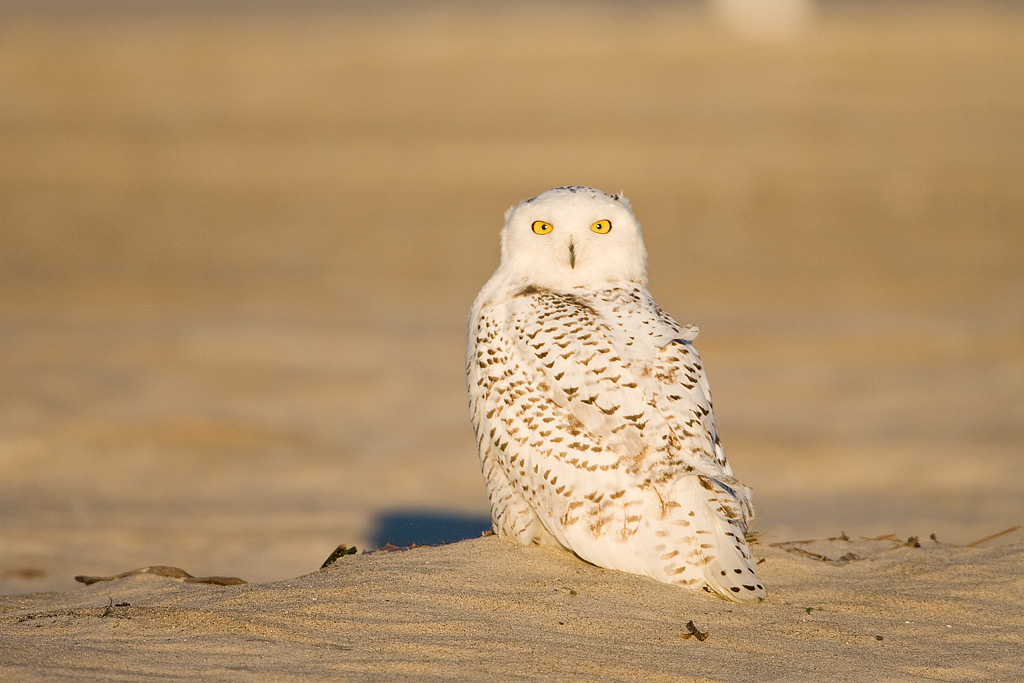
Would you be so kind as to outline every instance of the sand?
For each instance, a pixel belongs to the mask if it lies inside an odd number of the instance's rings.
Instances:
[[[772,596],[761,605],[737,605],[630,575],[595,568],[557,551],[516,546],[488,537],[439,547],[345,557],[327,569],[283,582],[225,587],[190,584],[162,577],[136,576],[67,593],[0,598],[3,663],[0,672],[11,680],[315,680],[900,681],[1018,681],[1024,664],[1024,546],[969,549],[926,542],[918,548],[891,542],[821,541],[814,550],[857,559],[825,561],[761,545],[754,549]],[[690,635],[689,622],[703,639]]]
[[[1021,530],[969,548],[967,544],[1024,522],[1024,142],[1024,14],[1008,5],[826,5],[801,34],[778,43],[737,38],[692,7],[525,5],[489,10],[471,3],[385,10],[299,5],[198,12],[11,3],[0,5],[0,596],[0,679],[278,678],[648,680],[1017,680],[1021,678]],[[464,401],[464,323],[472,298],[495,266],[501,214],[515,201],[568,182],[626,191],[645,229],[653,296],[678,320],[698,324],[720,432],[736,474],[754,489],[768,601],[745,608],[593,567],[557,553],[480,539],[488,514]],[[156,564],[249,581],[236,587],[201,584],[149,574],[83,586],[75,575],[108,576]],[[464,540],[435,548],[347,556],[323,572],[314,572],[339,543],[360,548]]]

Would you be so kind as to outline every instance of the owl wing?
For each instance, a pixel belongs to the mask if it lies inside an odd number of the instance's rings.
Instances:
[[[529,291],[507,302],[507,335],[535,403],[524,392],[524,425],[530,434],[513,453],[512,477],[555,538],[578,555],[598,565],[650,576],[664,582],[706,586],[731,599],[758,599],[763,596],[743,535],[750,509],[747,490],[733,478],[717,440],[706,377],[691,342],[696,330],[686,330],[664,315],[649,315],[633,307],[545,291]]]
[[[555,403],[570,412],[587,433],[624,458],[645,458],[661,477],[689,468],[712,477],[732,476],[719,451],[707,379],[692,342],[697,329],[681,326],[657,309],[657,314],[628,305],[614,305],[546,291],[518,297],[509,303],[511,336],[520,357],[543,381]]]

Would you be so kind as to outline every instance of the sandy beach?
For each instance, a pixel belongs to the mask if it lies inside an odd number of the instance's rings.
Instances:
[[[387,8],[300,5],[200,11],[0,5],[0,680],[234,680],[1011,681],[1024,679],[1024,531],[976,541],[1024,523],[1024,50],[1024,13],[1008,4],[826,4],[790,37],[738,36],[693,6],[517,5],[493,10],[471,3]],[[736,474],[754,489],[758,556],[769,598],[744,607],[592,566],[560,553],[480,537],[490,521],[466,406],[463,353],[468,306],[497,264],[502,213],[519,200],[567,183],[625,192],[645,229],[652,294],[677,320],[698,324],[720,434]],[[247,584],[214,585],[147,573],[84,586],[75,576],[103,577],[151,566],[177,567],[195,576],[239,577]],[[317,571],[339,543],[360,549]],[[363,554],[380,546],[447,545]]]
[[[1024,633],[1024,583],[1019,572],[1024,553],[1019,545],[974,550],[925,543],[920,549],[887,542],[821,542],[814,549],[860,559],[828,562],[774,548],[760,548],[762,578],[772,587],[771,598],[761,605],[737,605],[642,578],[592,567],[558,551],[514,546],[491,537],[434,548],[346,557],[328,569],[284,582],[225,587],[191,584],[160,577],[138,576],[74,592],[3,598],[4,674],[12,680],[238,680],[256,677],[290,680],[820,681],[1019,681]]]

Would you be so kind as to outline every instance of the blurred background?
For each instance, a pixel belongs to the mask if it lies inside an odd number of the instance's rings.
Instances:
[[[156,563],[264,582],[314,571],[340,542],[362,549],[429,538],[415,534],[447,524],[465,538],[488,526],[488,511],[466,407],[463,358],[466,316],[475,294],[498,264],[498,231],[508,206],[556,185],[581,184],[626,193],[645,228],[652,294],[676,319],[699,325],[721,435],[734,470],[754,491],[764,542],[837,535],[923,535],[963,544],[1024,521],[1024,46],[1024,10],[1016,3],[770,1],[541,3],[414,2],[32,2],[0,1],[0,592],[72,589],[74,574],[109,574]]]

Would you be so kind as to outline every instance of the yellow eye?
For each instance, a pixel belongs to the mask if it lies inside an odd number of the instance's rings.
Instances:
[[[612,228],[611,220],[606,219],[595,222],[591,227],[592,231],[599,234],[606,234],[610,232]]]
[[[532,227],[533,232],[539,235],[544,235],[549,233],[553,231],[553,226],[546,222],[537,220],[533,222]]]

